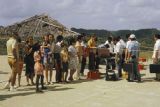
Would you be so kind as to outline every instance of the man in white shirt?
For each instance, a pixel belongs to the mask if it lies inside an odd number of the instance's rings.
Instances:
[[[108,70],[109,68],[110,70],[110,66],[109,65],[113,66],[112,67],[112,70],[115,70],[116,65],[115,62],[115,55],[114,50],[115,46],[113,42],[113,38],[110,36],[109,36],[107,41],[105,42],[105,46],[106,46],[110,47],[108,48],[110,53],[111,58],[107,59],[108,65],[106,66]]]
[[[62,82],[62,76],[61,63],[60,53],[61,51],[61,45],[63,42],[63,37],[64,36],[61,35],[57,36],[56,40],[57,38],[57,43],[55,44],[54,51],[54,58],[55,62],[56,76],[56,81],[57,83]]]
[[[10,37],[6,44],[7,48],[8,63],[10,67],[12,70],[12,72],[8,82],[5,86],[5,88],[8,88],[11,82],[10,91],[14,91],[15,90],[14,87],[16,79],[16,76],[18,72],[18,61],[19,57],[18,52],[18,42],[17,44],[16,37],[18,35],[12,34],[12,36],[10,36]]]
[[[156,42],[154,46],[154,51],[152,56],[153,60],[153,63],[156,64],[160,64],[160,35],[159,34],[155,34],[154,37],[154,38]],[[160,80],[160,73],[156,73],[156,80]]]
[[[118,73],[119,78],[123,77],[122,76],[122,71],[123,61],[122,57],[123,51],[123,45],[118,37],[114,38],[115,49],[116,57],[116,59],[115,57],[117,65]]]
[[[113,38],[110,36],[109,36],[107,41],[105,43],[106,46],[108,44],[109,45],[109,49],[110,53],[113,53],[114,51],[114,47]]]

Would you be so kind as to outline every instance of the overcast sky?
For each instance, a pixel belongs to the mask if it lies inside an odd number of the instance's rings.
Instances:
[[[37,14],[47,13],[47,14],[56,19],[68,27],[84,28],[93,29],[106,29],[111,30],[130,29],[151,28],[160,28],[160,0],[0,0],[0,25],[4,25],[5,26],[17,22]]]

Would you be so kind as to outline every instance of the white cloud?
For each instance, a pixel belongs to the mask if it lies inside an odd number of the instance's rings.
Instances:
[[[120,29],[128,29],[151,28],[155,27],[159,28],[160,26],[159,21],[160,13],[159,9],[160,9],[159,5],[160,1],[156,0],[42,0],[0,0],[0,5],[1,9],[0,16],[0,25],[6,25],[11,24],[14,22],[27,18],[36,14],[47,13],[54,18],[55,18],[66,25],[70,27],[88,28],[107,29],[113,29],[111,30]]]

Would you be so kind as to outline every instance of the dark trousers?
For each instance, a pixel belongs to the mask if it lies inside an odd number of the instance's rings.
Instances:
[[[42,75],[37,75],[36,80],[36,89],[38,92],[39,88],[39,81],[41,81],[41,85],[43,89],[44,86],[44,82],[43,84],[44,76]]]
[[[97,54],[95,61],[96,59],[95,64],[95,69],[98,70],[99,69],[100,59],[100,58]]]
[[[86,57],[84,56],[82,56],[82,60],[80,73],[83,74],[84,74],[84,70],[86,65]]]
[[[123,59],[121,57],[120,59],[117,63],[118,76],[121,77],[122,77],[122,73],[123,63]]]
[[[89,52],[89,70],[92,71],[93,70],[94,72],[95,68],[95,56],[94,52]]]
[[[55,65],[56,73],[56,82],[61,82],[62,80],[61,81],[62,77],[62,72],[61,65],[60,61],[56,61]]]
[[[139,72],[138,65],[138,60],[136,58],[132,58],[130,61],[132,64],[132,69],[133,70],[129,71],[128,76],[128,80],[135,80],[135,79],[139,81],[141,81],[141,76]]]
[[[107,58],[106,61],[106,70],[107,70],[111,69],[114,70],[116,66],[115,61],[115,59]]]
[[[60,53],[55,53],[54,56],[55,60],[55,64],[56,74],[56,82],[61,82],[62,80],[61,81],[62,77],[62,73],[61,66]]]

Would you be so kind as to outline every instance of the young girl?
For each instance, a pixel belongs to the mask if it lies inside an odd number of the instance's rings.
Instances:
[[[61,65],[62,69],[62,81],[66,83],[67,83],[68,69],[68,62],[69,58],[67,46],[64,44],[62,45],[60,46],[62,46],[61,55],[61,63],[62,67]]]
[[[35,63],[34,68],[36,76],[36,90],[37,94],[39,92],[44,92],[40,90],[39,87],[39,81],[41,78],[41,84],[42,88],[40,89],[44,90],[42,89],[46,89],[46,87],[44,87],[43,80],[44,80],[43,71],[44,69],[42,64],[41,63],[41,54],[39,50],[35,52],[34,53],[34,59]]]
[[[49,63],[49,59],[50,55],[49,55],[51,51],[50,49],[49,36],[47,35],[44,36],[44,41],[42,45],[43,58],[43,62],[45,71],[46,83],[48,86],[50,84],[48,80],[48,75]]]

